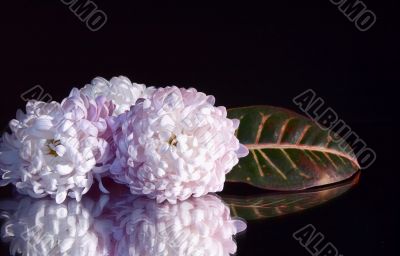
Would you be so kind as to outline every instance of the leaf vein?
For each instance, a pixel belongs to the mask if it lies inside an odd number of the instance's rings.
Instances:
[[[261,154],[261,156],[276,170],[286,181],[287,179],[287,178],[285,174],[276,166],[264,152],[259,149],[256,150]]]

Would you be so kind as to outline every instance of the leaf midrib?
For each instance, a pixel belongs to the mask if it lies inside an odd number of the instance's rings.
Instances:
[[[269,143],[262,143],[258,144],[245,144],[245,145],[249,150],[260,149],[291,149],[304,150],[317,151],[319,152],[333,154],[347,159],[353,163],[359,168],[361,167],[358,163],[357,159],[350,157],[349,155],[334,149],[327,148],[325,147],[319,146],[303,145],[305,144],[299,145],[288,144],[282,143],[283,144]]]

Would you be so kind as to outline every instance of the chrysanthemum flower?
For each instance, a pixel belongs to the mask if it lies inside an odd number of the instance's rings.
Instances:
[[[145,98],[154,89],[150,88],[146,88],[145,84],[132,83],[128,78],[123,76],[114,77],[109,81],[101,77],[97,77],[93,79],[91,83],[84,86],[80,91],[95,100],[98,96],[104,96],[108,100],[112,101],[116,106],[114,113],[115,117],[116,116],[130,109],[131,105],[132,107],[139,98]]]
[[[63,202],[67,195],[79,201],[82,195],[88,191],[93,182],[93,177],[99,178],[103,172],[107,170],[108,164],[114,158],[108,141],[112,138],[107,120],[113,111],[114,106],[102,96],[94,100],[83,94],[77,89],[73,89],[69,97],[60,104],[55,102],[47,103],[36,101],[27,102],[26,114],[19,110],[16,118],[10,122],[11,134],[5,133],[0,142],[0,171],[2,175],[0,185],[14,184],[20,193],[36,197],[43,197],[50,194],[59,203]]]
[[[171,255],[180,256],[194,255],[201,256],[228,256],[235,253],[237,249],[236,242],[232,239],[234,235],[246,229],[246,224],[241,220],[231,218],[229,208],[217,197],[213,195],[207,195],[199,198],[191,198],[173,205],[166,202],[161,204],[142,196],[137,198],[130,198],[125,202],[116,205],[113,211],[116,218],[114,232],[114,239],[116,239],[114,255],[145,256],[145,255],[160,256],[167,256]]]
[[[238,140],[235,136],[235,131],[239,125],[239,120],[228,119],[225,107],[214,107],[214,97],[206,95],[193,89],[180,89],[176,87],[157,88],[147,99],[140,100],[129,111],[119,116],[114,129],[114,140],[117,148],[115,160],[111,168],[111,176],[116,182],[128,185],[132,194],[144,194],[151,198],[156,198],[158,202],[168,201],[174,204],[177,200],[184,200],[193,195],[197,198],[210,192],[222,191],[226,175],[238,161],[238,157],[246,156],[248,151]]]

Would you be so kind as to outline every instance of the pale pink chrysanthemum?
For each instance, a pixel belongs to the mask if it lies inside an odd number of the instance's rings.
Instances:
[[[90,84],[85,85],[80,91],[85,94],[94,99],[100,96],[104,96],[107,100],[112,101],[115,105],[115,110],[113,115],[116,116],[125,112],[129,110],[132,105],[140,98],[146,98],[150,94],[153,89],[152,87],[146,88],[145,84],[132,83],[127,77],[123,76],[116,77],[112,77],[110,81],[107,80],[101,77],[97,77],[92,80]]]
[[[158,202],[168,201],[174,203],[178,200],[184,200],[193,195],[197,198],[210,192],[222,191],[226,175],[238,162],[238,158],[247,155],[248,151],[238,140],[235,136],[235,131],[239,125],[239,120],[227,118],[227,112],[225,107],[214,107],[214,97],[198,92],[194,89],[180,89],[176,87],[157,88],[147,99],[139,100],[130,111],[119,116],[113,130],[116,149],[116,158],[110,170],[111,176],[116,182],[128,185],[132,194],[144,194],[151,198],[156,198]]]
[[[56,199],[57,204],[63,202],[67,195],[79,201],[83,195],[89,190],[93,182],[93,177],[99,178],[107,169],[114,156],[110,148],[110,143],[112,136],[108,121],[114,109],[114,105],[103,97],[99,97],[94,100],[81,93],[77,89],[73,89],[70,95],[60,104],[56,102],[47,103],[38,101],[28,101],[25,114],[21,111],[17,112],[17,117],[10,122],[11,134],[5,133],[0,142],[0,172],[2,176],[0,185],[6,185],[10,183],[16,186],[18,192],[35,197],[42,197],[49,195]]]

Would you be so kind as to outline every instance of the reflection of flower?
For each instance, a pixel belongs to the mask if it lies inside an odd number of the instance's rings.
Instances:
[[[80,202],[70,199],[60,204],[48,199],[40,199],[36,200],[29,197],[24,197],[0,202],[0,217],[6,220],[1,228],[2,240],[10,243],[10,251],[12,255],[22,254],[28,256],[58,255],[69,256],[188,256],[196,255],[203,256],[226,256],[236,252],[236,246],[233,236],[247,227],[243,221],[230,218],[229,208],[216,196],[211,194],[197,198],[192,198],[172,205],[167,202],[159,204],[152,200],[142,196],[134,196],[110,199],[103,195],[96,202],[87,197]]]
[[[60,104],[55,102],[47,103],[36,101],[31,101],[27,103],[25,115],[22,111],[17,112],[17,117],[10,122],[11,134],[4,133],[0,143],[0,171],[2,178],[0,185],[14,184],[19,192],[35,197],[43,197],[50,194],[59,203],[63,202],[67,195],[79,201],[83,195],[90,189],[93,181],[93,173],[97,178],[108,168],[108,164],[113,158],[108,141],[112,138],[108,123],[108,118],[112,114],[114,106],[102,96],[94,100],[81,93],[77,89],[73,89],[70,95]]]
[[[68,200],[62,204],[57,204],[52,200],[41,199],[37,200],[26,197],[19,201],[4,201],[0,203],[0,210],[6,210],[1,217],[6,219],[1,230],[2,240],[10,242],[10,254],[15,255],[20,254],[28,256],[60,255],[71,256],[104,256],[109,255],[108,251],[110,247],[110,223],[106,221],[99,221],[95,218],[101,214],[103,208],[107,201],[107,197],[103,195],[96,205],[92,200],[86,198],[80,203],[73,200]]]
[[[140,98],[146,97],[146,94],[153,90],[150,88],[146,89],[146,86],[142,84],[132,83],[128,78],[123,76],[114,77],[109,81],[103,78],[99,77],[94,78],[91,83],[84,86],[81,90],[83,93],[94,99],[99,96],[103,96],[112,101],[116,106],[115,110],[114,115],[118,115],[130,109],[131,106]]]
[[[193,198],[174,204],[170,204],[166,202],[158,204],[154,201],[144,197],[133,198],[129,198],[125,201],[115,204],[113,211],[117,221],[113,236],[117,239],[114,255],[124,255],[135,256],[144,256],[148,255],[161,256],[175,255],[180,256],[192,255],[207,256],[223,256],[232,254],[236,252],[236,245],[232,236],[246,228],[246,224],[240,220],[231,220],[229,208],[217,197],[213,195],[208,195],[198,198]]]
[[[240,144],[234,133],[240,121],[228,119],[226,109],[214,106],[214,97],[206,95],[193,89],[180,89],[176,87],[167,87],[155,90],[150,98],[138,101],[131,111],[119,116],[119,120],[114,128],[114,140],[117,147],[116,158],[111,168],[111,175],[116,182],[129,185],[132,194],[144,194],[160,202],[167,200],[174,204],[177,199],[184,200],[193,194],[196,198],[211,192],[221,191],[225,180],[225,175],[238,162],[238,158],[246,155],[248,150]]]

